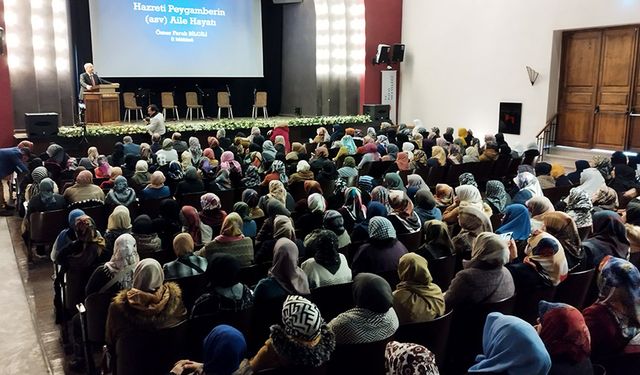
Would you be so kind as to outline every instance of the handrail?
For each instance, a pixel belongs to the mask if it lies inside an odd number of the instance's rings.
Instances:
[[[547,121],[545,125],[536,136],[536,138],[540,137],[545,130],[546,130],[554,123],[558,116],[558,113],[556,113]]]

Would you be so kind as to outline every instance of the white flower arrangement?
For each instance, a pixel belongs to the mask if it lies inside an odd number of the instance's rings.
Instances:
[[[294,118],[288,121],[280,119],[268,120],[260,119],[256,120],[246,119],[238,120],[232,119],[205,121],[207,120],[186,122],[166,122],[167,132],[182,132],[215,131],[219,129],[233,130],[238,129],[247,129],[255,126],[263,128],[269,128],[286,121],[290,127],[309,126],[330,126],[336,124],[367,124],[372,121],[369,115],[353,115],[351,116],[322,116],[314,117]],[[138,134],[146,134],[147,130],[145,125],[115,125],[111,126],[86,126],[86,136],[91,137],[98,137],[108,135],[120,136]],[[82,127],[74,126],[64,126],[59,128],[58,137],[69,138],[82,137]]]

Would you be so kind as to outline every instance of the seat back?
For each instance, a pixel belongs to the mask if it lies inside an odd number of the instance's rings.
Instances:
[[[468,163],[466,164],[453,164],[449,166],[449,171],[446,178],[445,182],[449,185],[453,187],[455,187],[459,185],[459,177],[462,173],[467,172],[468,167]]]
[[[373,162],[367,174],[375,179],[382,179],[382,178],[386,172],[395,162],[393,161],[387,161],[389,160],[385,161]]]
[[[185,98],[187,107],[199,107],[198,97],[196,92],[186,92],[185,94]]]
[[[160,205],[163,200],[168,199],[173,199],[171,198],[163,198],[159,199],[149,199],[140,201],[140,212],[144,213],[148,215],[153,219],[158,217],[160,213]]]
[[[123,95],[124,108],[127,109],[135,109],[139,108],[135,97],[135,93],[131,92],[125,92],[121,95]]]
[[[384,362],[386,345],[392,338],[387,339],[370,343],[360,344],[337,345],[329,363],[329,374],[356,374],[381,375],[385,373],[385,367]]]
[[[87,332],[89,343],[98,344],[103,344],[105,341],[105,329],[109,307],[114,295],[110,293],[94,293],[86,297],[84,305],[86,309]]]
[[[184,321],[175,326],[151,332],[145,331],[133,331],[126,334],[117,341],[115,346],[116,370],[117,375],[163,374],[173,367],[178,360],[185,358],[188,341],[188,322]]]
[[[573,273],[569,273],[566,279],[560,283],[556,289],[554,301],[565,303],[573,306],[581,311],[585,304],[586,297],[593,280],[596,273],[595,269],[589,269],[589,270]]]
[[[255,97],[255,104],[256,108],[263,108],[267,106],[267,92],[263,91],[257,91]]]
[[[68,228],[68,214],[67,210],[54,210],[56,211],[40,212],[31,213],[29,217],[30,228],[29,233],[31,242],[34,244],[52,245],[60,232],[64,229]]]
[[[429,187],[435,187],[439,183],[440,183],[444,180],[448,170],[447,166],[440,166],[436,167],[433,167],[429,169],[425,180],[424,175],[423,178]]]
[[[412,174],[413,171],[411,170],[401,170],[403,171],[399,171],[399,175],[401,178],[405,187],[408,183],[408,175]]]
[[[299,181],[292,183],[289,187],[289,191],[296,202],[300,200],[305,199],[306,201],[307,195],[304,188],[304,181]]]
[[[175,254],[171,251],[162,249],[162,250],[140,254],[140,259],[155,259],[159,264],[163,265],[172,261],[176,259]]]
[[[409,252],[413,252],[417,251],[421,244],[422,240],[422,231],[416,231],[418,232],[401,234],[397,235],[397,239],[402,243],[403,243]]]
[[[535,324],[538,317],[538,305],[541,300],[552,301],[554,300],[555,291],[556,287],[545,287],[541,288],[536,288],[532,290],[519,293],[516,299],[514,314],[515,315],[531,324]]]
[[[75,311],[78,303],[84,302],[85,298],[85,288],[90,276],[92,270],[90,271],[68,271],[65,275],[63,298],[65,308],[70,311]]]
[[[282,318],[282,306],[285,300],[285,296],[264,301],[255,301],[251,313],[251,325],[249,343],[249,351],[252,353],[260,348],[268,338],[270,334],[270,326],[276,324],[281,324]]]
[[[433,278],[433,282],[441,288],[441,290],[446,291],[449,287],[455,273],[456,257],[453,255],[449,256],[443,257],[437,259],[429,260],[428,264],[428,268]]]
[[[194,207],[198,211],[202,210],[200,198],[207,192],[195,192],[197,193],[192,193],[184,194],[178,199],[177,200],[181,207],[184,206],[188,205]]]
[[[217,92],[217,103],[218,107],[224,108],[228,108],[231,106],[230,101],[229,93],[225,91],[219,91],[221,92]]]
[[[216,191],[216,195],[220,198],[221,206],[222,210],[227,211],[225,212],[229,213],[233,211],[233,206],[235,203],[235,194],[236,194],[235,190],[231,189],[229,190],[222,190]]]
[[[178,284],[182,292],[182,299],[184,304],[188,311],[192,311],[191,310],[195,302],[204,292],[206,285],[208,281],[205,276],[205,274],[200,274],[198,275],[185,277],[167,280]]]
[[[490,175],[489,174],[489,179],[502,180],[506,175],[509,166],[512,160],[510,156],[506,155],[501,155],[497,160],[493,162],[493,164]]]
[[[354,307],[355,305],[353,298],[352,287],[352,282],[342,284],[332,285],[317,288],[312,290],[311,293],[310,300],[316,304],[320,310],[323,318],[327,322],[331,320],[341,313]]]
[[[556,203],[565,197],[568,196],[572,186],[560,186],[562,187],[557,187],[546,189],[543,190],[543,195],[546,197],[554,204]]]
[[[62,170],[62,169],[58,164],[51,162],[45,162],[44,165],[47,170],[49,175],[51,179],[57,182],[59,181]]]
[[[94,206],[83,208],[84,213],[89,216],[94,220],[97,229],[104,233],[107,227],[108,217],[107,218],[106,207],[103,205]]]
[[[517,174],[518,167],[522,164],[522,157],[518,158],[511,158],[506,171],[505,177],[510,178],[515,177]]]
[[[270,261],[265,263],[257,264],[246,267],[241,268],[238,275],[240,282],[250,287],[254,286],[263,278],[267,277],[268,271],[272,265]]]
[[[426,347],[435,355],[438,366],[443,366],[445,358],[450,329],[453,316],[453,312],[449,311],[443,315],[431,321],[426,322],[414,323],[400,325],[394,337],[396,341],[407,343],[415,343]]]
[[[164,108],[171,108],[175,107],[174,99],[174,95],[173,92],[162,92],[161,95],[161,106]]]

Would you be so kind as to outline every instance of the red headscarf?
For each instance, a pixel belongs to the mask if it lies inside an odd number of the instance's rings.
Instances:
[[[591,351],[590,338],[590,334],[583,317],[579,310],[569,305],[561,303],[549,303],[545,301],[541,301],[539,305],[539,311],[541,326],[539,334],[553,360],[568,360],[574,363],[577,363],[590,356]]]
[[[196,244],[201,244],[202,242],[201,232],[200,225],[201,223],[199,215],[197,211],[194,207],[186,205],[182,207],[181,211],[181,215],[184,219],[184,224],[186,228],[186,232],[190,234]]]

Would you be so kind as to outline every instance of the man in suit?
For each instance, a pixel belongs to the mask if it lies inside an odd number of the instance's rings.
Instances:
[[[102,84],[110,84],[111,82],[105,80],[100,78],[94,71],[94,67],[92,63],[85,63],[84,66],[85,72],[80,75],[80,90],[79,97],[82,101],[85,90],[91,90],[95,86]]]

